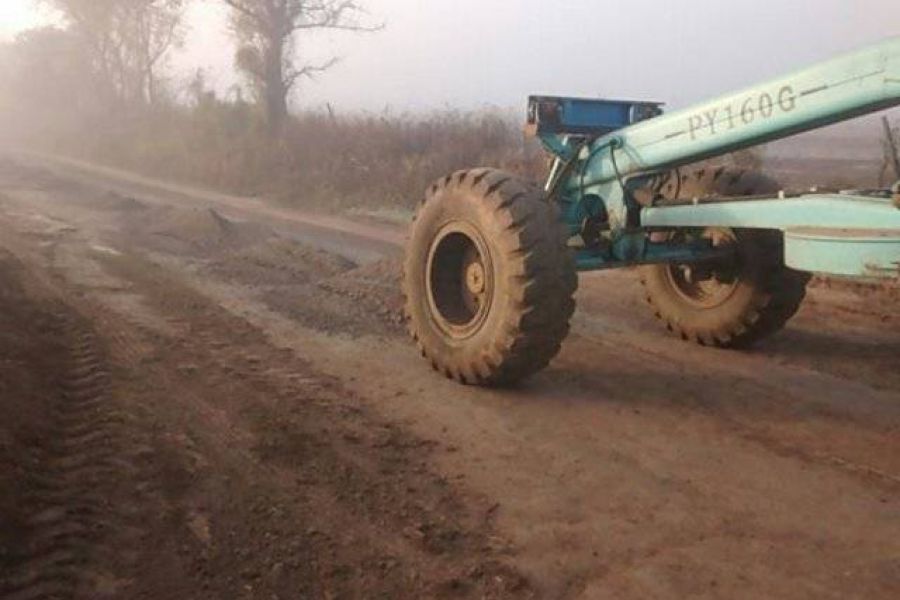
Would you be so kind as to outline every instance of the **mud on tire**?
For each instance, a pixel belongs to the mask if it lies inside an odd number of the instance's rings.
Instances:
[[[511,384],[544,368],[557,353],[569,330],[577,281],[574,259],[567,245],[567,232],[559,220],[556,206],[546,201],[541,191],[499,170],[482,169],[456,172],[431,186],[416,216],[407,247],[404,269],[405,310],[410,332],[425,358],[443,375],[466,384],[491,385]]]
[[[656,315],[669,330],[683,339],[705,345],[729,348],[744,348],[780,330],[798,310],[804,298],[809,275],[786,267],[783,262],[783,236],[778,230],[730,229],[697,232],[707,236],[713,235],[735,245],[735,259],[727,268],[728,274],[724,278],[713,269],[716,282],[706,288],[683,275],[689,268],[684,265],[664,264],[641,267],[640,274],[647,300]],[[681,177],[679,198],[690,198],[712,196],[726,197],[775,193],[780,188],[776,182],[758,173],[720,168],[703,169]]]

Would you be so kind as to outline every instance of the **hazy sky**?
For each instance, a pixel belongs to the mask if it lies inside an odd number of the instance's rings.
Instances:
[[[0,0],[0,38],[5,39],[11,36],[17,31],[38,25],[45,16],[35,7],[37,3],[30,0]]]
[[[304,81],[297,97],[299,105],[316,106],[329,101],[341,109],[475,107],[487,104],[518,107],[531,92],[662,100],[678,107],[883,38],[900,34],[900,0],[643,0],[367,0],[368,5],[373,21],[384,21],[388,27],[382,32],[364,35],[333,34],[317,35],[298,49],[316,58],[336,54],[344,61],[314,82]],[[190,42],[172,61],[180,79],[197,67],[207,67],[218,88],[225,89],[234,81],[227,18],[215,0],[201,0],[189,10]],[[0,0],[0,35],[35,23],[30,0]]]

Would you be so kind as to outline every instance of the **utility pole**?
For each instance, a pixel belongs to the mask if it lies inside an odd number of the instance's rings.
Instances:
[[[893,131],[891,127],[890,122],[887,116],[883,116],[882,120],[884,125],[887,148],[891,156],[896,177],[900,180],[900,150],[898,150],[898,144],[894,137]]]

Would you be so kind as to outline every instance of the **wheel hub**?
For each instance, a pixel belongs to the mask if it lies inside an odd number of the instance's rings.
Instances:
[[[464,339],[474,334],[484,322],[491,305],[493,294],[493,275],[487,246],[478,231],[467,223],[457,222],[446,225],[436,239],[429,253],[428,267],[429,297],[430,311],[436,325],[449,336],[458,339]]]
[[[739,282],[739,268],[734,259],[734,258],[693,264],[673,264],[668,267],[668,276],[676,292],[690,303],[700,308],[707,309],[720,305],[731,297]],[[700,237],[710,240],[715,248],[736,243],[733,233],[727,230],[707,229],[701,233]]]
[[[466,269],[466,282],[468,291],[472,294],[477,295],[482,294],[485,289],[485,275],[483,266],[480,261],[470,263]]]

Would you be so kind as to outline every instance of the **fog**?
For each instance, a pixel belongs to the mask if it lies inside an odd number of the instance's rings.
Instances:
[[[371,34],[315,34],[299,45],[300,54],[313,60],[335,55],[343,60],[331,72],[301,84],[292,100],[296,106],[317,106],[327,102],[342,110],[423,109],[451,107],[471,108],[489,105],[519,108],[527,95],[538,92],[655,99],[676,107],[792,69],[900,32],[900,3],[892,0],[758,0],[752,3],[715,0],[660,0],[645,2],[615,2],[600,0],[567,0],[555,3],[538,0],[366,0],[372,23],[384,22],[385,30]],[[223,92],[239,81],[233,69],[233,49],[226,9],[216,0],[199,0],[188,7],[186,45],[171,56],[172,77],[184,81],[198,68],[204,68],[217,89]],[[49,19],[45,10],[41,15],[34,0],[0,0],[0,34],[8,37],[17,31]]]
[[[538,92],[654,99],[681,106],[854,48],[900,32],[900,3],[892,0],[760,0],[753,2],[724,2],[720,0],[660,0],[648,2],[501,0],[368,0],[367,5],[374,21],[384,20],[387,29],[370,35],[335,34],[319,36],[299,49],[316,57],[332,52],[344,59],[332,72],[302,86],[295,101],[302,105],[331,104],[344,109],[467,107],[490,105],[520,107],[527,95]],[[209,67],[220,87],[233,83],[227,21],[221,8],[211,3],[194,6],[189,19],[193,29],[190,43],[175,61],[182,74],[199,65]]]
[[[18,32],[31,27],[37,26],[49,20],[49,16],[46,11],[41,9],[37,3],[30,0],[0,0],[0,40],[7,39],[13,36]]]
[[[273,73],[270,48],[279,46],[264,34],[283,26],[242,25],[241,69],[234,15],[222,0],[185,0],[183,16],[177,0],[142,3],[111,0],[0,0],[0,136],[17,145],[30,144],[152,173],[248,193],[298,194],[332,203],[337,188],[344,197],[365,197],[375,190],[387,202],[408,202],[436,176],[474,165],[497,165],[538,180],[547,168],[538,143],[522,141],[521,122],[527,96],[536,93],[655,100],[675,109],[764,80],[899,33],[900,2],[884,0],[759,1],[752,3],[693,0],[643,2],[503,0],[359,0],[366,10],[349,19],[376,30],[364,32],[301,29],[281,71]],[[856,161],[852,175],[818,164],[819,171],[841,185],[879,185],[884,175],[883,125],[876,116],[769,145],[763,152],[781,169],[792,160],[791,175],[806,176],[797,160]],[[291,89],[295,68],[327,62],[333,56],[341,60],[313,78],[299,77]],[[45,8],[50,4],[69,12],[69,21]],[[157,44],[169,50],[150,63]],[[266,4],[241,0],[247,6],[264,11]],[[91,13],[84,23],[74,17],[80,9]]]

